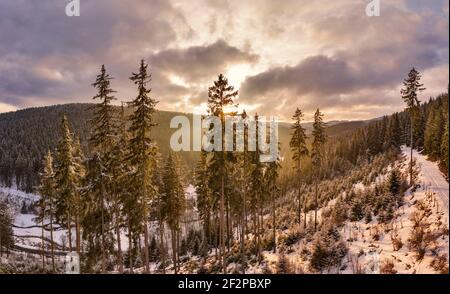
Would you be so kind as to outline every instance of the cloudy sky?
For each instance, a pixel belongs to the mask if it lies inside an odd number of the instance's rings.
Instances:
[[[132,100],[136,92],[128,78],[137,68],[141,58],[149,62],[153,77],[152,95],[159,100],[159,109],[192,112],[204,112],[208,88],[220,72],[224,73],[240,93],[236,102],[248,112],[279,116],[283,120],[288,120],[297,106],[305,110],[309,121],[314,110],[319,106],[329,119],[368,119],[401,110],[403,106],[399,93],[401,81],[411,67],[415,66],[422,72],[427,89],[422,96],[422,100],[447,90],[449,75],[449,8],[448,0],[381,0],[381,16],[367,17],[364,10],[369,0],[310,1],[299,0],[81,0],[81,17],[67,17],[65,13],[66,0],[0,0],[0,112],[30,107],[75,102],[91,102],[95,90],[90,86],[103,63],[115,79],[112,84],[120,101]]]

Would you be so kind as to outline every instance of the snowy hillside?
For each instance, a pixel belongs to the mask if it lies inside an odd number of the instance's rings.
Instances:
[[[418,163],[420,170],[418,181],[419,188],[414,192],[410,189],[404,194],[403,204],[394,214],[393,220],[388,223],[381,223],[375,218],[369,221],[365,220],[345,222],[339,230],[340,239],[348,250],[339,267],[329,267],[322,272],[327,273],[353,274],[358,273],[398,273],[403,274],[412,273],[423,274],[438,273],[448,271],[449,238],[448,229],[449,220],[448,210],[449,185],[439,170],[437,164],[430,161],[424,156],[415,151],[414,156]],[[294,268],[296,273],[309,272],[310,265],[308,261],[310,252],[313,248],[312,239],[307,238],[291,246],[286,256]],[[279,261],[279,255],[265,250],[264,255],[272,271],[276,270],[276,266]],[[402,148],[403,159],[395,164],[404,171],[408,171],[409,153],[409,148]],[[335,201],[330,201],[326,208],[320,209],[318,213],[320,217],[324,209],[335,210]],[[363,191],[366,187],[361,183],[354,185],[355,190]],[[254,267],[253,272],[263,272],[264,268]],[[379,177],[374,181],[378,182],[386,177]]]
[[[449,184],[443,175],[440,171],[438,166],[436,162],[429,161],[426,157],[420,154],[415,150],[413,150],[413,157],[416,158],[417,162],[420,167],[420,179],[423,184],[427,186],[428,189],[437,195],[440,203],[446,214],[447,222],[449,215]],[[403,148],[403,152],[407,157],[411,149],[408,148]]]
[[[39,196],[34,194],[28,193],[12,188],[4,187],[0,186],[0,199],[5,200],[7,204],[8,203],[11,208],[18,210],[22,207],[23,203],[24,203],[28,206],[38,201],[39,200]]]
[[[39,195],[28,193],[12,188],[0,187],[0,199],[4,200],[13,210],[14,220],[13,225],[13,229],[16,245],[25,248],[40,250],[42,246],[42,224],[36,221],[37,215],[30,212],[24,213],[20,211],[24,203],[28,207],[34,204],[40,199]],[[186,198],[189,203],[191,209],[187,211],[181,226],[182,235],[187,235],[190,230],[199,228],[198,216],[195,207],[196,196],[195,189],[191,184],[186,189]],[[57,249],[66,250],[68,245],[67,229],[58,227],[58,225],[54,224],[54,239]],[[128,239],[126,233],[122,232],[121,236],[122,240],[121,245],[124,250],[128,250]],[[49,239],[49,221],[47,218],[44,222],[44,232],[45,238]],[[158,233],[156,223],[152,222],[149,225],[150,233],[154,235]],[[168,230],[165,232],[166,238],[170,238],[170,233]],[[73,228],[73,235],[75,235],[75,231]]]

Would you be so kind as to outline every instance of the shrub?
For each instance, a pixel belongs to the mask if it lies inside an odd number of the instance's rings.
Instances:
[[[426,233],[424,228],[420,226],[419,227],[413,228],[410,234],[410,236],[408,240],[409,242],[409,247],[410,249],[415,251],[417,255],[417,261],[422,260],[426,252],[427,246],[428,248],[427,237],[427,233]]]
[[[425,221],[426,215],[423,210],[419,211],[415,211],[410,218],[413,223],[413,227],[410,233],[409,239],[408,240],[410,249],[415,251],[417,255],[417,260],[422,260],[424,256],[429,245],[433,239],[433,236],[427,229],[430,225]]]
[[[364,215],[362,203],[358,200],[356,202],[355,200],[351,208],[350,216],[350,220],[353,221],[361,221],[359,220],[363,219]]]
[[[278,261],[276,267],[276,273],[279,274],[292,274],[294,273],[293,268],[289,260],[283,252],[282,251],[279,255]]]
[[[403,246],[403,244],[401,238],[398,234],[394,233],[396,234],[391,234],[391,239],[394,251],[399,251]]]
[[[447,254],[440,254],[442,255],[438,255],[431,261],[430,266],[437,272],[441,274],[448,274],[449,272],[449,265],[448,258]]]
[[[344,243],[340,240],[340,236],[338,231],[333,227],[329,227],[323,229],[318,235],[313,243],[310,264],[311,269],[317,271],[321,271],[327,268],[335,266],[339,266],[343,257],[347,254],[348,250]]]
[[[395,274],[398,272],[395,270],[395,266],[393,261],[389,259],[385,259],[381,264],[380,269],[380,273],[383,274]]]

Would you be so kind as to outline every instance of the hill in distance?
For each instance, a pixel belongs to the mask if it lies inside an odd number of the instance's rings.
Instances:
[[[47,150],[54,150],[61,135],[60,123],[64,114],[68,117],[71,129],[75,136],[79,137],[85,153],[88,153],[88,139],[90,135],[90,121],[92,117],[95,104],[66,104],[43,107],[31,108],[0,114],[0,184],[11,186],[13,179],[17,179],[17,185],[30,192],[37,183],[37,175],[40,169],[42,159]],[[170,149],[170,137],[176,130],[170,128],[170,121],[174,116],[187,115],[192,123],[192,114],[164,111],[156,111],[155,120],[158,124],[154,129],[153,136],[158,145],[164,157]],[[364,121],[333,121],[328,123],[327,134],[331,137],[345,135],[350,133],[367,123]],[[281,154],[289,154],[290,123],[282,122],[279,126],[279,140],[281,144]],[[199,157],[198,152],[181,152],[180,158],[187,169],[191,173]],[[312,129],[312,123],[305,123],[304,126],[309,134]],[[125,109],[126,115],[130,113],[131,109]],[[120,107],[115,108],[119,111]]]

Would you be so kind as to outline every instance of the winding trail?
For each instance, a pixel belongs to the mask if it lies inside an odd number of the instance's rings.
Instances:
[[[413,150],[413,156],[417,161],[417,162],[420,167],[421,179],[427,186],[432,191],[438,195],[445,210],[447,217],[449,214],[449,184],[439,169],[437,163],[429,161],[425,156],[419,153],[415,150]],[[402,147],[402,151],[407,157],[407,163],[409,164],[410,151],[410,147]]]

